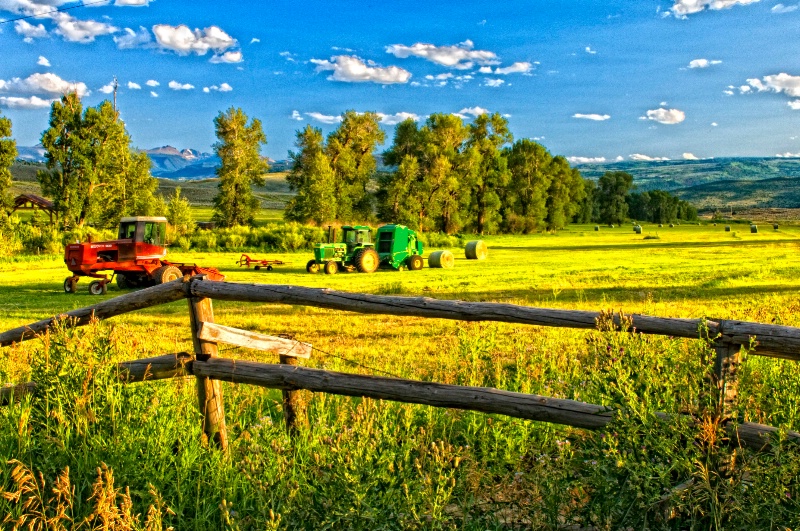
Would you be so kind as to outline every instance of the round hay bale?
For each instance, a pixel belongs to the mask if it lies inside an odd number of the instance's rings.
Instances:
[[[724,230],[726,231],[724,232],[729,232],[731,231],[731,227],[728,225],[726,225]]]
[[[659,228],[663,228],[663,224],[661,223],[659,223],[658,226]]]
[[[466,244],[465,251],[465,255],[467,259],[476,260],[485,260],[488,256],[488,249],[484,241],[480,240],[471,241]]]
[[[614,224],[610,224],[609,227],[613,229],[614,228]]]
[[[594,228],[595,231],[599,231],[600,229],[600,228],[597,224]]]
[[[428,263],[430,268],[442,268],[449,269],[454,267],[454,256],[450,251],[444,250],[435,251],[430,254],[428,258]]]
[[[676,226],[672,223],[670,223],[669,226],[670,228],[674,228]]]
[[[778,229],[779,231],[779,226],[776,222],[774,225],[773,223],[773,229],[777,231]]]
[[[750,227],[750,232],[753,233],[758,233],[758,229],[757,225],[753,224],[751,224]]]
[[[642,234],[642,228],[640,225],[636,225],[635,227],[634,225],[634,232],[637,234]]]
[[[715,223],[712,225],[715,227],[718,225]]]

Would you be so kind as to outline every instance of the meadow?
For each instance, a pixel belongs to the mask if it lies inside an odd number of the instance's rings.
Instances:
[[[40,396],[0,409],[0,458],[4,483],[0,507],[8,528],[43,521],[42,529],[100,528],[151,529],[581,529],[664,529],[795,528],[800,526],[800,450],[782,443],[759,454],[721,443],[719,428],[704,422],[694,427],[677,416],[657,417],[655,412],[691,413],[702,420],[709,404],[706,387],[712,350],[702,341],[614,333],[356,314],[304,307],[214,301],[217,323],[274,335],[289,334],[316,347],[307,367],[498,388],[614,406],[621,411],[610,430],[593,432],[493,415],[307,393],[309,423],[290,439],[283,426],[280,391],[223,384],[231,446],[229,455],[202,446],[193,381],[184,379],[129,385],[116,383],[113,362],[192,349],[185,301],[124,315],[83,329],[65,330],[0,351],[0,378],[5,382],[41,381]],[[171,259],[220,268],[229,281],[302,285],[358,292],[511,303],[558,308],[610,310],[674,317],[736,319],[800,326],[800,227],[763,225],[752,235],[747,224],[733,225],[733,232],[708,224],[669,228],[644,225],[641,236],[624,227],[571,226],[555,234],[486,237],[491,253],[486,262],[468,261],[456,247],[456,268],[363,274],[311,275],[304,270],[311,253],[247,253],[290,262],[269,272],[237,268],[238,252],[170,253]],[[64,294],[60,286],[67,272],[60,256],[0,259],[0,331],[97,302],[82,282],[76,295]],[[794,362],[746,356],[740,375],[739,418],[797,430],[800,426],[800,369]],[[267,354],[223,347],[222,357],[275,362]],[[113,285],[104,299],[122,293]]]

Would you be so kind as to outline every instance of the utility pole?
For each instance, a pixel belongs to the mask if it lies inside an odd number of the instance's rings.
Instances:
[[[116,76],[114,76],[112,84],[113,86],[113,107],[116,115],[117,109],[117,91],[119,84]]]

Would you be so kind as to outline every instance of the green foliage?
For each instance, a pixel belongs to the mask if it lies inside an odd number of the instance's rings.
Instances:
[[[248,116],[240,108],[231,108],[221,113],[214,119],[215,131],[218,140],[214,145],[215,152],[222,162],[216,172],[220,179],[218,187],[219,191],[214,200],[214,220],[226,227],[251,224],[260,206],[260,201],[254,196],[251,186],[264,184],[264,175],[269,169],[267,162],[260,156],[260,148],[268,142],[259,119],[252,119],[248,125]]]
[[[698,220],[697,210],[688,203],[667,192],[659,190],[654,190],[649,192],[635,193],[630,194],[628,199],[629,207],[629,214],[632,219],[657,223],[671,223],[679,220],[694,221]]]
[[[15,160],[17,155],[16,142],[11,138],[12,132],[12,125],[11,120],[0,115],[0,212],[9,212],[12,206],[12,199],[9,195],[9,191],[12,181],[12,175],[10,169]]]
[[[325,150],[321,129],[313,128],[309,125],[304,130],[297,132],[296,146],[300,148],[298,152],[290,152],[291,170],[286,180],[296,195],[287,203],[284,215],[286,220],[304,223],[311,221],[320,224],[329,220],[335,219],[337,210],[335,177]]]
[[[325,233],[322,228],[301,225],[297,223],[284,223],[282,224],[271,224],[261,227],[240,226],[210,230],[199,230],[191,238],[191,247],[198,250],[241,250],[254,249],[266,251],[292,252],[302,250],[312,250],[314,244],[324,241]]]
[[[41,254],[58,254],[63,253],[63,246],[64,236],[55,228],[50,226],[49,221],[37,212],[29,222],[22,222],[18,216],[10,216],[0,211],[0,256],[6,257],[22,252]]]
[[[547,201],[552,177],[549,172],[552,156],[543,146],[529,139],[520,139],[512,147],[506,150],[506,155],[511,176],[511,183],[504,192],[504,226],[507,231],[517,233],[521,232],[530,233],[544,227],[547,216]]]
[[[619,224],[628,219],[628,199],[634,178],[626,172],[615,171],[613,172],[607,172],[598,180],[598,201],[600,213],[600,222],[610,224]]]
[[[191,206],[186,198],[181,196],[181,188],[177,186],[172,197],[167,204],[166,213],[166,218],[172,229],[176,238],[188,236],[195,231],[195,221],[191,210]]]
[[[496,232],[502,219],[500,212],[501,201],[500,194],[509,185],[511,178],[507,158],[503,156],[502,147],[512,141],[513,137],[508,127],[508,121],[496,112],[494,115],[483,114],[477,117],[469,127],[469,138],[466,144],[466,148],[475,152],[477,165],[470,206],[470,211],[474,217],[471,224],[477,234]]]
[[[579,210],[580,204],[585,198],[583,181],[578,170],[571,168],[565,157],[557,156],[551,162],[549,172],[551,176],[550,186],[548,190],[546,205],[547,210],[546,225],[548,230],[556,230],[564,228],[572,219]]]
[[[66,228],[82,226],[88,221],[104,227],[114,226],[123,215],[153,215],[157,204],[153,195],[158,183],[150,174],[150,162],[145,152],[133,152],[130,146],[131,141],[117,112],[108,100],[84,110],[77,93],[68,93],[52,104],[48,129],[42,134],[42,144],[46,150],[46,170],[38,171],[37,178],[44,194],[52,198],[62,225]]]

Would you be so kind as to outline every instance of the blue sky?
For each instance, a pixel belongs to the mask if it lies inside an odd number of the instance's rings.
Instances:
[[[56,13],[52,10],[80,5],[62,0],[0,0],[0,41],[0,112],[11,118],[19,145],[36,145],[47,124],[49,102],[70,87],[84,94],[84,104],[95,105],[111,96],[106,92],[114,75],[119,80],[118,105],[136,147],[172,146],[209,151],[214,140],[213,117],[232,105],[261,120],[269,141],[263,153],[282,160],[293,146],[296,131],[310,123],[328,132],[336,126],[335,118],[347,109],[380,112],[390,141],[394,123],[408,115],[422,120],[433,112],[459,113],[467,120],[484,111],[506,114],[515,138],[533,138],[574,162],[748,156],[800,155],[800,4],[767,0],[516,1],[363,2],[329,1],[218,2],[174,0],[108,0]],[[15,18],[33,14],[37,17],[11,22]]]

